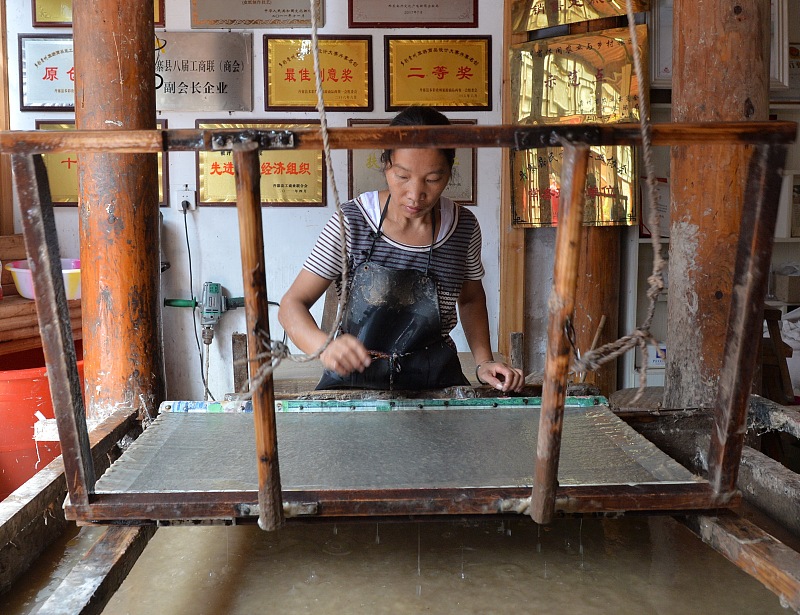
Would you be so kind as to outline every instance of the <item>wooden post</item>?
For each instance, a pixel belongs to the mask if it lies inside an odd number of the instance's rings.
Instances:
[[[618,316],[619,312],[621,247],[620,242],[620,227],[582,227],[580,270],[577,283],[574,323],[576,347],[584,354],[591,349],[598,331],[597,347],[613,341],[618,338]],[[595,371],[586,373],[584,381],[598,387],[601,395],[609,396],[617,387],[617,361],[609,361]],[[601,329],[600,325],[604,315],[606,319]]]
[[[157,155],[153,154],[80,154],[79,159],[80,197],[80,241],[85,389],[88,415],[100,419],[120,407],[132,407],[154,415],[165,394],[165,380],[160,322],[160,266]],[[153,0],[75,0],[73,4],[73,25],[75,69],[76,123],[79,129],[108,130],[155,129],[155,106]]]
[[[524,333],[520,332],[512,332],[510,335],[510,366],[522,370],[525,374],[525,358]]]
[[[575,310],[573,321],[576,347],[583,353],[591,349],[597,332],[601,331],[597,346],[616,340],[619,332],[618,317],[620,306],[621,236],[623,227],[599,227],[583,226],[582,231],[580,269],[577,284]],[[585,374],[584,381],[598,387],[602,395],[609,396],[617,387],[617,361],[609,361],[596,370]],[[627,17],[608,18],[570,24],[569,33],[575,34],[601,31],[606,29],[626,27]],[[601,330],[600,323],[604,314],[607,318]],[[584,193],[584,200],[593,199]]]
[[[736,259],[736,266],[725,346],[714,411],[715,422],[711,432],[711,443],[708,456],[709,482],[722,505],[735,493],[740,459],[746,431],[747,408],[757,356],[752,352],[752,345],[762,338],[763,306],[770,266],[779,198],[782,180],[780,170],[784,167],[787,147],[760,145],[753,153],[748,175],[747,188],[748,201],[744,209]]]
[[[53,406],[62,449],[62,455],[71,502],[74,506],[86,506],[89,502],[89,495],[94,492],[95,474],[91,454],[83,400],[81,395],[77,361],[61,267],[56,227],[46,170],[41,155],[25,155],[15,154],[12,158],[17,191],[22,215],[23,232],[34,285],[36,305]]]
[[[249,389],[249,369],[247,347],[247,335],[239,333],[232,333],[232,340],[233,378],[234,384],[234,391],[237,393],[246,393]]]
[[[668,321],[665,406],[670,408],[709,406],[713,403],[720,376],[727,323],[731,300],[736,243],[739,233],[747,174],[747,164],[751,150],[750,146],[702,144],[672,147],[671,174],[670,287],[668,297]],[[765,0],[722,1],[674,0],[672,122],[767,120],[769,111],[768,82],[770,3]]]
[[[560,219],[556,234],[553,288],[548,302],[548,333],[541,410],[537,443],[535,472],[531,506],[531,517],[538,523],[550,523],[554,511],[564,406],[567,384],[567,378],[572,350],[567,332],[573,318],[579,264],[585,185],[589,150],[588,146],[566,144],[564,148],[564,180],[562,184]]]
[[[512,353],[509,346],[511,333],[515,331],[524,332],[525,328],[525,231],[521,228],[515,228],[512,223],[510,169],[510,153],[505,151],[501,163],[501,201],[499,219],[500,264],[499,269],[499,320],[498,349],[501,354],[508,357]],[[510,83],[510,62],[503,62],[502,119],[504,124],[511,124]],[[504,0],[504,40],[511,44],[523,42],[528,39],[525,34],[513,34],[511,21],[512,9],[512,0]]]
[[[236,181],[240,242],[248,338],[248,345],[251,362],[251,374],[257,374],[261,366],[271,362],[263,356],[264,349],[259,346],[260,334],[269,337],[268,301],[267,297],[264,246],[261,209],[259,152],[257,143],[251,141],[233,145],[233,157]],[[283,524],[283,508],[278,456],[273,380],[271,373],[259,387],[252,389],[259,488],[258,494],[259,510],[259,527],[269,531],[277,529]]]
[[[8,71],[6,13],[6,2],[0,4],[0,130],[9,130],[10,126],[8,91]],[[14,233],[13,210],[13,202],[11,186],[12,179],[11,174],[11,162],[9,156],[0,155],[0,235],[10,235]]]

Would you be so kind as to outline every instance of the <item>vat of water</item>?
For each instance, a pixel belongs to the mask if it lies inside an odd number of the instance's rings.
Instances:
[[[35,442],[34,437],[34,425],[38,419],[37,412],[49,419],[54,419],[54,414],[43,353],[41,348],[0,356],[0,501],[5,498],[61,453],[59,442]],[[78,369],[80,380],[83,385],[83,361],[78,361]],[[79,344],[75,346],[79,357],[83,354]]]

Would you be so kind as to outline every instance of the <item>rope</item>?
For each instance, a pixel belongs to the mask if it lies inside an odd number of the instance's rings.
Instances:
[[[255,331],[261,350],[255,357],[248,358],[251,363],[266,360],[251,377],[248,390],[239,393],[243,399],[250,399],[253,393],[285,358],[298,363],[306,363],[317,359],[333,340],[341,324],[349,293],[349,266],[347,248],[347,236],[344,216],[333,169],[329,139],[327,115],[325,110],[319,53],[318,24],[319,19],[317,11],[319,0],[310,0],[311,20],[311,37],[317,98],[317,107],[320,117],[320,123],[324,154],[328,180],[331,185],[339,226],[341,249],[341,287],[336,318],[324,343],[311,354],[292,354],[286,343],[270,339],[263,330]]]
[[[646,386],[649,351],[648,344],[652,343],[658,348],[658,343],[650,331],[657,300],[664,288],[663,271],[666,262],[662,256],[659,230],[661,225],[660,215],[658,211],[659,196],[656,188],[657,184],[652,157],[652,151],[650,115],[647,97],[642,95],[642,88],[646,86],[632,3],[632,0],[626,0],[628,22],[633,48],[633,59],[640,92],[638,101],[643,160],[645,166],[647,191],[650,204],[647,221],[651,231],[651,242],[654,256],[652,273],[648,278],[648,288],[647,295],[649,302],[646,318],[639,327],[630,334],[595,350],[591,350],[582,357],[575,360],[574,369],[578,372],[592,371],[598,369],[601,365],[618,357],[634,347],[639,347],[642,353],[642,364],[639,374],[639,387],[633,401],[638,400]]]
[[[663,270],[666,263],[662,256],[659,230],[661,223],[658,207],[659,198],[652,157],[652,151],[650,115],[648,102],[641,92],[645,85],[643,66],[636,28],[632,0],[626,0],[628,22],[633,48],[633,59],[640,92],[638,99],[643,161],[645,166],[647,191],[651,206],[648,212],[647,222],[652,231],[651,240],[654,255],[652,272],[648,279],[648,294],[649,304],[645,320],[630,334],[575,358],[572,371],[579,372],[595,371],[604,364],[619,357],[634,347],[638,347],[642,354],[642,365],[639,375],[639,387],[634,401],[640,397],[646,387],[649,344],[658,345],[650,330],[658,297],[664,289]],[[293,355],[286,344],[269,338],[263,331],[256,332],[261,350],[251,361],[267,360],[250,379],[249,391],[241,393],[243,398],[250,398],[253,393],[285,358],[300,363],[317,359],[332,341],[340,325],[347,300],[349,270],[344,219],[331,161],[326,111],[324,105],[319,56],[317,0],[310,0],[312,25],[311,36],[317,94],[317,108],[320,115],[321,131],[328,178],[332,186],[341,239],[342,283],[337,318],[323,345],[313,353],[305,355]]]

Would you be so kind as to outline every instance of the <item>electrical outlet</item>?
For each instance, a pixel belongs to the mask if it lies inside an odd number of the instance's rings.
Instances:
[[[186,189],[176,191],[176,201],[178,209],[182,210],[186,209],[191,210],[195,210],[196,206],[195,191]]]

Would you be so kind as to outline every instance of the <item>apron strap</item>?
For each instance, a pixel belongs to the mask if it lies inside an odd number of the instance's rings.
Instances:
[[[382,233],[381,229],[388,210],[388,206],[392,195],[389,192],[380,217],[377,231],[373,236],[373,240],[367,255],[367,261],[371,260],[372,255],[376,245],[377,240],[379,239]],[[426,277],[430,277],[430,271],[432,260],[432,255],[436,237],[436,208],[431,209],[432,225],[431,242],[428,253],[428,258],[425,271]]]

